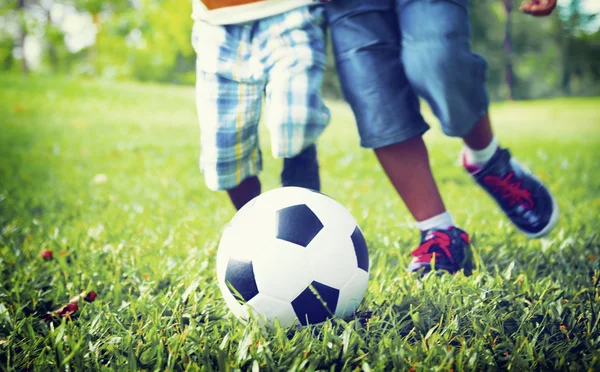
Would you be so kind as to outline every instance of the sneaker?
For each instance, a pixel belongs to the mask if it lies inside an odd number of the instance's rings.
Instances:
[[[529,238],[537,238],[547,235],[557,223],[559,213],[557,204],[547,187],[530,172],[520,165],[516,160],[511,158],[510,152],[505,149],[498,149],[492,158],[480,169],[473,168],[466,164],[463,154],[463,164],[466,170],[469,171],[478,184],[482,186],[494,199],[515,226]]]
[[[411,273],[423,269],[422,275],[430,272],[432,268],[432,262],[434,270],[443,270],[453,274],[464,268],[465,275],[471,275],[472,263],[470,246],[468,233],[456,227],[451,227],[447,229],[434,229],[422,232],[421,245],[412,252],[413,259],[409,265],[408,269]]]

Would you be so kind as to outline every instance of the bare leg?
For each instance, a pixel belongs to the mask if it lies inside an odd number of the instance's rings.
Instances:
[[[282,186],[293,186],[310,188],[319,191],[320,187],[319,169],[317,159],[316,146],[312,145],[294,158],[284,159],[284,164],[281,177],[282,181]],[[261,184],[258,176],[252,176],[243,181],[240,185],[227,191],[232,202],[237,210],[241,209],[244,205],[261,193]]]
[[[261,185],[258,176],[253,176],[244,180],[241,184],[234,188],[227,191],[232,202],[236,209],[239,210],[247,203],[255,197],[259,195],[261,191]]]
[[[421,135],[402,142],[374,150],[376,154],[390,180],[416,221],[422,221],[438,215],[446,211],[445,207],[431,171],[427,149]]]
[[[463,138],[465,143],[470,149],[475,150],[481,150],[486,148],[491,142],[494,137],[489,118],[489,114],[487,114],[481,118],[468,135]]]

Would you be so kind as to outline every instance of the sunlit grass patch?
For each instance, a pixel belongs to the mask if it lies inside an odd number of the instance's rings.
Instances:
[[[459,225],[471,233],[478,266],[473,276],[431,276],[420,282],[405,272],[410,252],[419,241],[409,215],[370,151],[360,149],[351,111],[342,103],[330,103],[334,120],[319,143],[324,191],[346,206],[358,220],[369,245],[371,262],[369,290],[359,310],[371,313],[369,319],[334,320],[304,329],[261,328],[255,321],[245,325],[229,316],[216,282],[215,255],[222,228],[234,213],[225,195],[208,191],[198,170],[198,128],[192,88],[0,76],[0,365],[2,369],[143,369],[147,370],[246,369],[432,369],[598,369],[600,342],[600,204],[600,99],[592,98],[494,104],[491,111],[501,143],[545,181],[556,195],[563,215],[550,237],[532,242],[519,234],[457,164],[460,141],[443,137],[430,112],[425,115],[433,128],[426,136],[435,173],[447,205]],[[99,293],[94,302],[80,301],[77,312],[48,321],[43,318],[85,290]],[[272,160],[265,149],[264,189],[278,186],[280,161]],[[53,260],[39,257],[44,250],[52,252]],[[268,132],[262,128],[262,143],[268,146]]]

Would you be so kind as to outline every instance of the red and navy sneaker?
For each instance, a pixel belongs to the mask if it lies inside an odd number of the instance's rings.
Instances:
[[[530,172],[521,166],[516,160],[511,158],[510,152],[506,149],[499,148],[491,159],[480,169],[471,168],[465,163],[463,155],[463,164],[476,181],[480,185],[490,194],[514,225],[529,238],[538,238],[547,235],[557,223],[559,212],[558,206],[548,188]]]
[[[465,275],[470,275],[472,270],[472,258],[468,234],[464,231],[455,227],[451,227],[447,229],[434,229],[422,232],[421,243],[419,247],[412,252],[413,258],[407,269],[411,272],[416,272],[422,270],[423,275],[431,271],[433,263],[433,269],[446,271],[452,274],[464,269]]]

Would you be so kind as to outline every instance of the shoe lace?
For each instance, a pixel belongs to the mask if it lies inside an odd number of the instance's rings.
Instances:
[[[436,246],[443,251],[446,256],[454,263],[454,259],[450,251],[450,247],[452,242],[449,235],[439,231],[435,231],[429,233],[426,238],[417,249],[412,252],[412,256],[416,257],[419,262],[430,262],[432,257],[435,257],[436,253],[431,251],[432,247]]]
[[[508,206],[511,207],[517,204],[521,205],[525,209],[530,210],[534,208],[534,202],[530,190],[521,187],[523,181],[519,180],[514,180],[515,172],[510,172],[504,177],[493,175],[488,175],[483,178],[483,182],[490,187],[492,193],[493,193],[504,199],[508,199]]]

